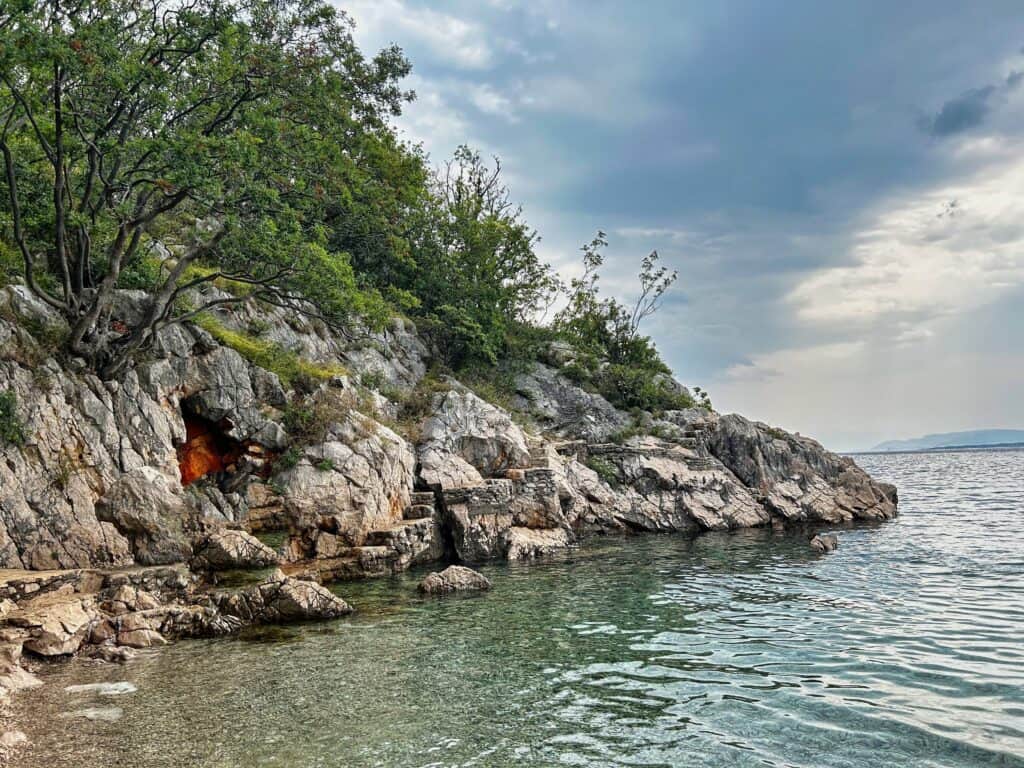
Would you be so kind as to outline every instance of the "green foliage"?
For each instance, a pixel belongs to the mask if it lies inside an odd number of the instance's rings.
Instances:
[[[491,167],[477,153],[464,146],[432,181],[431,193],[420,210],[413,241],[416,268],[405,286],[417,296],[421,305],[414,313],[441,353],[444,363],[457,371],[466,365],[493,364],[506,355],[511,330],[526,326],[550,303],[559,285],[552,269],[536,255],[537,234],[524,221],[521,209],[513,205],[502,180],[499,160]]]
[[[568,285],[567,304],[549,326],[543,319],[564,286],[537,254],[538,237],[510,196],[499,164],[462,145],[441,169],[431,169],[421,148],[400,141],[390,122],[414,95],[400,86],[411,65],[395,46],[368,57],[355,45],[352,20],[326,0],[219,0],[183,4],[174,0],[84,0],[76,3],[7,3],[0,14],[0,285],[17,278],[66,320],[67,333],[43,342],[64,346],[106,376],[115,376],[168,325],[192,320],[253,362],[278,374],[285,386],[308,387],[343,370],[310,362],[264,338],[267,327],[256,321],[243,333],[225,328],[208,313],[223,304],[250,302],[306,314],[335,329],[381,331],[396,311],[411,317],[438,353],[440,363],[490,400],[509,403],[516,375],[555,339],[568,340],[581,354],[563,373],[620,407],[662,410],[690,405],[658,376],[669,372],[640,323],[656,311],[675,278],[652,251],[638,266],[638,294],[631,305],[600,296],[597,285],[606,241],[602,232],[583,249],[584,274]],[[142,316],[110,322],[117,288],[146,291]],[[430,392],[420,390],[402,398],[405,424],[418,417]],[[362,384],[379,391],[383,383],[367,379]]]
[[[320,471],[332,471],[336,468],[332,460],[328,458],[325,458],[318,461],[314,466]]]
[[[26,438],[23,425],[17,414],[17,397],[13,390],[8,389],[0,393],[0,443],[21,446],[25,444]]]
[[[315,393],[310,397],[296,396],[283,411],[282,422],[295,446],[307,446],[323,442],[327,437],[330,426],[345,421],[356,410],[359,404],[357,396],[349,390],[328,388]]]
[[[591,456],[586,459],[585,464],[597,474],[601,480],[613,488],[618,488],[620,485],[619,473],[616,467],[610,462],[595,456]]]
[[[298,447],[290,447],[276,458],[273,465],[274,472],[286,471],[295,467],[303,459],[303,453]]]
[[[638,408],[647,411],[655,412],[693,407],[695,403],[692,398],[683,393],[676,392],[669,382],[667,375],[653,375],[650,369],[638,368],[621,365],[608,365],[596,376],[596,384],[601,394],[612,403],[618,407],[626,409]]]
[[[595,238],[582,248],[584,274],[570,282],[568,304],[555,318],[554,328],[582,354],[562,370],[566,376],[587,389],[599,392],[615,406],[624,409],[640,409],[654,412],[691,407],[696,404],[693,398],[677,391],[670,379],[671,371],[661,358],[651,339],[639,333],[640,323],[658,310],[665,294],[676,280],[676,273],[658,266],[658,254],[654,251],[641,261],[638,278],[640,293],[632,305],[625,305],[615,299],[601,299],[598,288],[599,270],[603,263],[602,249],[608,245],[604,233],[599,231]]]
[[[249,286],[233,295],[238,302],[256,297],[300,311],[313,311],[330,322],[342,323],[365,313],[371,326],[380,326],[388,308],[377,290],[358,284],[349,245],[364,264],[398,242],[398,213],[417,201],[425,189],[421,156],[398,142],[388,122],[413,95],[397,85],[411,67],[394,46],[367,59],[353,41],[351,19],[324,0],[242,0],[182,4],[173,0],[86,0],[78,3],[8,3],[0,13],[0,147],[5,184],[0,202],[0,225],[24,262],[20,272],[33,292],[69,321],[71,350],[113,376],[130,355],[151,343],[158,328],[206,308],[180,309],[179,296],[199,284],[224,280]],[[117,339],[97,330],[119,284],[149,291],[151,307]],[[145,246],[152,235],[168,238],[175,254],[162,272],[145,262]],[[338,221],[358,223],[361,231],[343,236]]]
[[[195,317],[195,323],[208,332],[221,343],[233,349],[251,362],[276,374],[286,388],[294,386],[309,390],[315,383],[346,374],[348,370],[339,364],[312,362],[273,342],[257,338],[227,328],[209,314],[202,314]]]

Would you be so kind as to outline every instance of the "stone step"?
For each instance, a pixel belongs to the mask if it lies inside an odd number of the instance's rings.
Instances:
[[[389,548],[395,539],[401,537],[406,529],[426,524],[424,523],[425,518],[415,518],[413,519],[406,519],[398,522],[386,529],[380,529],[368,532],[364,540],[363,546],[355,549],[363,549],[375,547],[382,547]]]
[[[413,504],[405,510],[403,516],[405,520],[410,521],[424,519],[433,517],[436,511],[432,502],[430,505],[422,504]]]
[[[717,464],[715,460],[708,458],[695,458],[686,460],[687,465],[690,469],[704,471],[716,468]]]
[[[417,506],[421,505],[426,506],[434,506],[436,499],[435,493],[432,491],[418,491],[412,493],[411,496],[410,506]]]

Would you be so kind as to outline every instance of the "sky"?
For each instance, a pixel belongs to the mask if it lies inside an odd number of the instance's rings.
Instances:
[[[397,124],[439,164],[462,142],[502,159],[505,181],[542,238],[538,252],[567,278],[579,272],[579,247],[601,229],[610,241],[601,284],[605,293],[630,301],[639,260],[654,248],[680,278],[662,308],[644,327],[682,382],[707,388],[717,411],[734,412],[815,437],[836,451],[865,448],[885,439],[976,428],[1024,428],[1024,8],[1018,0],[862,2],[594,0],[336,0],[356,22],[356,38],[367,53],[396,42],[414,63],[407,85],[418,93]]]

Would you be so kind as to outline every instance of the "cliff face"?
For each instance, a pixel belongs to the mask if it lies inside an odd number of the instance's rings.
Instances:
[[[398,321],[386,333],[349,340],[275,310],[242,310],[218,318],[225,328],[242,331],[260,322],[263,337],[311,361],[341,363],[348,369],[299,396],[285,389],[278,378],[194,326],[164,331],[155,350],[117,381],[104,381],[50,355],[33,337],[57,321],[17,286],[0,292],[0,391],[14,392],[25,442],[0,446],[0,567],[23,569],[109,568],[189,562],[211,534],[234,528],[270,541],[284,571],[325,580],[388,573],[428,561],[534,557],[567,547],[591,532],[720,530],[782,522],[839,522],[893,517],[896,507],[895,489],[874,482],[850,460],[827,452],[816,442],[743,419],[691,408],[644,419],[640,435],[618,443],[610,439],[634,421],[598,395],[583,391],[545,364],[519,377],[514,405],[534,424],[527,432],[509,414],[452,381],[428,395],[425,416],[398,429],[399,401],[409,397],[428,369],[430,352],[408,324]],[[124,295],[125,312],[131,312],[132,294]]]

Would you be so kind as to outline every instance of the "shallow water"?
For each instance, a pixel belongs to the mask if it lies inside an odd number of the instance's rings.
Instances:
[[[17,697],[14,708],[32,742],[20,764],[49,768],[68,766],[516,766],[521,765],[744,766],[1024,766],[1024,452],[965,452],[858,457],[863,467],[901,487],[901,517],[893,522],[841,530],[838,553],[818,557],[806,547],[808,532],[749,531],[696,537],[650,536],[599,540],[555,563],[485,568],[495,587],[486,597],[421,600],[414,593],[417,574],[338,588],[360,611],[358,618],[269,632],[245,639],[182,642],[119,666],[76,661],[49,670],[44,688]],[[130,681],[138,691],[104,696],[99,688],[67,692],[65,686]],[[107,716],[66,716],[91,710]]]

